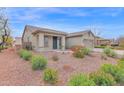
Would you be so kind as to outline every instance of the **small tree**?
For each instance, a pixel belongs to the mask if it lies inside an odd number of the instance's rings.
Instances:
[[[6,42],[10,36],[10,30],[8,22],[8,18],[6,16],[4,12],[5,8],[0,8],[0,36],[1,40],[0,45],[3,49],[3,46],[7,45],[6,44]]]
[[[99,27],[91,25],[93,26],[90,27],[95,37],[94,38],[94,42],[95,40],[94,45],[97,46],[97,39],[102,33],[101,34],[101,29]]]

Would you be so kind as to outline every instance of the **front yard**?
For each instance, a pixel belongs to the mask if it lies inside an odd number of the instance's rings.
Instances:
[[[91,54],[86,56],[83,58],[76,58],[71,54],[73,53],[63,53],[65,54],[58,52],[45,52],[39,53],[33,52],[34,55],[44,55],[47,59],[48,63],[47,64],[47,68],[52,68],[56,70],[57,70],[58,74],[58,82],[55,84],[52,85],[68,85],[67,81],[68,82],[72,75],[79,73],[84,73],[86,74],[97,71],[99,68],[100,70],[101,65],[106,63],[115,64],[117,64],[116,63],[118,59],[113,58],[109,57],[105,60],[101,58],[101,54],[96,52],[92,52]],[[26,61],[19,57],[19,56],[15,50],[13,49],[5,49],[7,50],[3,50],[1,54],[0,52],[0,85],[29,85],[33,86],[38,85],[51,85],[51,84],[44,82],[43,78],[43,74],[44,70],[32,70],[31,66],[31,62],[30,61]],[[57,56],[57,61],[53,60],[53,57],[54,55]]]

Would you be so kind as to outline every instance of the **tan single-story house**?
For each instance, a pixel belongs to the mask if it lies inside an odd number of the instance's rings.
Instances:
[[[32,46],[32,50],[33,49],[37,51],[47,50],[60,49],[65,50],[67,48],[71,48],[71,47],[76,45],[80,45],[88,47],[94,47],[94,37],[95,37],[93,33],[90,30],[78,32],[72,33],[68,33],[64,32],[51,29],[44,28],[38,27],[27,25],[26,24],[22,37],[22,46],[25,47],[28,45],[28,46]]]
[[[38,27],[27,25],[26,24],[22,37],[22,43],[23,47],[26,47],[26,45],[30,45],[33,47],[31,48],[37,51],[48,50],[59,49],[63,49],[64,51],[65,47],[65,42],[66,34],[68,33],[63,32],[50,29]]]

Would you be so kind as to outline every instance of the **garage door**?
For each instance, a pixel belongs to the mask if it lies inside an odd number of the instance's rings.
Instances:
[[[94,44],[93,40],[85,39],[83,41],[84,46],[91,48],[95,47],[94,46]]]

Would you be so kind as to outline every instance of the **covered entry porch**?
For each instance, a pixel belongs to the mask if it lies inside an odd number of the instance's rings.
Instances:
[[[35,43],[35,50],[39,51],[48,50],[48,51],[51,50],[65,50],[65,36],[63,35],[54,34],[50,33],[35,33],[34,35],[36,43],[35,41],[36,45]]]

